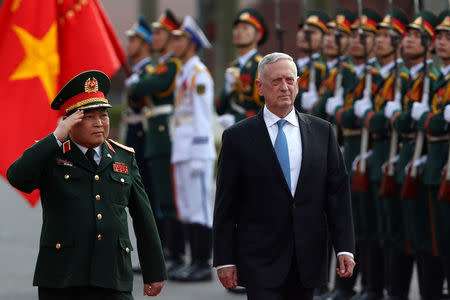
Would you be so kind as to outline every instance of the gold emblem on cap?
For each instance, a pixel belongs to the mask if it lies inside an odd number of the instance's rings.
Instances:
[[[422,16],[419,16],[419,17],[415,19],[413,23],[418,25],[422,25]]]
[[[309,16],[306,20],[306,22],[313,22],[315,23],[319,21],[319,20],[318,16],[314,15]]]
[[[391,21],[391,16],[390,15],[386,15],[384,19],[383,18],[383,23],[390,23]]]
[[[241,14],[239,19],[242,20],[246,20],[250,18],[250,14],[247,12],[245,12]]]
[[[92,78],[88,78],[85,83],[85,92],[88,93],[93,93],[98,92],[98,82],[93,76]]]
[[[346,19],[344,15],[337,15],[336,18],[336,22],[339,23],[343,23],[345,20]]]
[[[450,26],[450,16],[447,16],[442,23],[442,24],[446,26]]]
[[[362,24],[366,24],[368,19],[366,15],[362,15],[361,18]]]

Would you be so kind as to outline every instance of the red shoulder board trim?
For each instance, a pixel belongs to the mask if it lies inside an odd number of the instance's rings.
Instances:
[[[163,73],[167,72],[168,68],[167,66],[163,64],[164,65],[160,65],[156,68],[155,73],[156,74],[163,74]]]
[[[129,152],[134,153],[135,153],[135,151],[132,147],[128,147],[117,142],[111,139],[108,139],[108,141],[121,148]]]
[[[63,148],[63,152],[64,154],[70,151],[71,150],[70,141],[65,141],[62,146]]]
[[[114,153],[115,153],[115,151],[111,145],[108,141],[105,141],[106,144],[110,150]]]

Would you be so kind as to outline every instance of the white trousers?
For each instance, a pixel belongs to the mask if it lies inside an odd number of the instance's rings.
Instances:
[[[189,161],[174,163],[174,171],[175,199],[177,206],[178,214],[181,222],[193,224],[194,223],[212,228],[212,190],[214,162],[213,160],[204,160],[203,167],[199,173],[198,170],[194,173]]]

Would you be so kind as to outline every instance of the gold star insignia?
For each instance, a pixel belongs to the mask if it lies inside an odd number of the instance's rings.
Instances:
[[[13,28],[21,42],[25,52],[25,56],[23,60],[10,77],[10,80],[18,80],[29,79],[37,77],[39,78],[44,88],[49,99],[49,102],[53,100],[56,94],[57,77],[60,70],[60,64],[57,41],[57,26],[54,22],[42,39],[38,39],[22,28],[14,25]]]

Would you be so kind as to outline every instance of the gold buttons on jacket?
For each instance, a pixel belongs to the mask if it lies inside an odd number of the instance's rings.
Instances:
[[[70,178],[69,174],[65,174],[64,177],[65,180],[68,180]]]
[[[102,214],[98,214],[97,217],[98,220],[101,220],[102,218]]]
[[[98,240],[100,241],[102,239],[102,235],[100,234],[98,234],[97,239]]]
[[[108,153],[107,156],[108,158],[112,158],[111,154]]]
[[[100,195],[97,194],[95,197],[96,200],[100,200],[101,199]]]
[[[130,253],[130,249],[128,247],[125,249],[126,253]]]
[[[163,125],[159,125],[158,130],[159,132],[163,132],[165,130],[165,126]]]
[[[120,178],[121,183],[124,183],[125,182],[124,178]]]
[[[98,176],[100,175],[95,175],[94,178],[97,182],[98,181],[100,177]]]
[[[55,247],[56,247],[57,251],[58,250],[61,248],[61,244],[59,243],[57,243]]]

